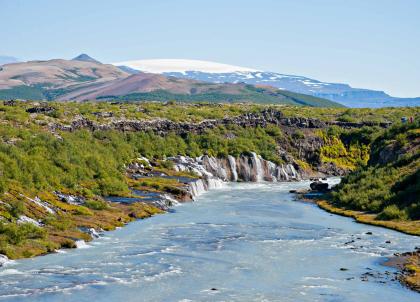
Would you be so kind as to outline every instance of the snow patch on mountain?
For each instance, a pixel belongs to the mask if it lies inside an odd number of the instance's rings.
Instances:
[[[113,63],[113,65],[120,66],[126,66],[143,72],[154,73],[160,74],[168,72],[174,72],[185,73],[189,71],[198,71],[208,73],[219,73],[250,72],[254,72],[258,70],[249,68],[213,62],[196,60],[174,59],[151,59],[149,60],[138,60]]]

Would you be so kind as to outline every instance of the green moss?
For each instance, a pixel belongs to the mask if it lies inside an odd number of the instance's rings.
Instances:
[[[352,143],[347,146],[344,144],[343,140],[336,136],[338,134],[330,135],[323,132],[319,132],[319,135],[323,138],[324,142],[324,146],[320,147],[320,158],[321,162],[329,162],[333,163],[337,166],[349,170],[355,170],[356,168],[367,164],[369,157],[369,146],[364,144]]]

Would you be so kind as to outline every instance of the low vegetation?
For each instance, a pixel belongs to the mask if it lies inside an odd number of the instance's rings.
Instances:
[[[140,100],[145,102],[150,101],[162,101],[171,100],[179,102],[187,102],[230,103],[235,103],[244,102],[264,104],[274,104],[303,105],[315,107],[323,107],[327,106],[334,107],[343,107],[342,105],[328,100],[292,92],[280,91],[276,93],[270,93],[264,89],[260,90],[250,85],[246,85],[240,94],[230,94],[219,91],[194,94],[179,94],[173,93],[163,90],[158,90],[150,92],[138,93],[132,93],[121,96],[115,96],[111,95],[98,97],[97,100],[113,100],[138,102]]]
[[[372,144],[369,164],[344,178],[341,183],[331,195],[334,204],[349,209],[363,211],[377,214],[375,220],[420,220],[420,154],[419,150],[420,142],[420,127],[418,122],[392,127],[382,135],[376,138]]]

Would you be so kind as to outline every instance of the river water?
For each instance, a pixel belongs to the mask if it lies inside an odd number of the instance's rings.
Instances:
[[[31,259],[16,261],[0,269],[0,301],[185,301],[416,301],[420,301],[420,295],[402,287],[397,281],[392,281],[394,270],[380,265],[385,257],[394,253],[413,250],[416,245],[420,247],[420,238],[405,235],[390,230],[354,223],[352,219],[328,214],[312,204],[293,201],[289,190],[308,186],[308,182],[293,183],[260,183],[230,184],[202,195],[196,202],[175,207],[174,212],[135,222],[123,228],[110,232],[82,248]]]

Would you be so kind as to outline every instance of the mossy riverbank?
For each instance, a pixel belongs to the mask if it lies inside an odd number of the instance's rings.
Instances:
[[[330,213],[346,217],[353,218],[357,223],[361,223],[389,229],[415,236],[420,236],[420,221],[386,221],[377,219],[377,214],[368,213],[360,211],[351,210],[335,206],[331,202],[324,199],[310,198],[305,198],[305,192],[296,192],[298,195],[297,200],[315,204],[320,208]],[[399,272],[398,280],[405,286],[415,291],[420,292],[420,250],[417,249],[415,252],[408,252],[401,254],[397,254],[393,256],[385,262],[383,264],[390,267],[396,268]]]
[[[416,220],[412,221],[404,220],[397,221],[397,220],[377,220],[377,214],[373,214],[360,211],[351,210],[335,206],[329,202],[325,200],[319,200],[315,202],[319,207],[331,213],[343,216],[354,218],[357,222],[371,225],[383,227],[394,230],[411,235],[420,236],[420,220]]]
[[[360,211],[350,210],[335,206],[326,200],[316,200],[315,203],[322,209],[330,213],[348,217],[354,218],[356,222],[390,229],[410,235],[416,236],[420,236],[420,220],[412,221],[395,221],[377,220],[377,214],[372,214]],[[400,255],[394,255],[391,259],[384,263],[386,265],[398,269],[400,274],[398,280],[405,286],[420,293],[420,252],[418,251],[404,253]]]

